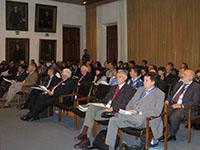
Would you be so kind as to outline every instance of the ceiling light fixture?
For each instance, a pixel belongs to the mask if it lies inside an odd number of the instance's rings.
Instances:
[[[83,1],[83,4],[86,5],[87,1]]]

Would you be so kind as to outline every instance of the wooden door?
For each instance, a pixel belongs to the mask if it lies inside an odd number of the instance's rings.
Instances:
[[[80,28],[76,27],[63,27],[63,61],[69,61],[75,63],[79,62],[80,60]]]
[[[111,26],[107,26],[107,60],[110,61],[111,61],[116,63],[118,59],[118,45],[117,30],[117,25],[113,25]]]

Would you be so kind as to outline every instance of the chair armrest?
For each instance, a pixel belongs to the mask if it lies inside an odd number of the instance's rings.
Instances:
[[[192,110],[196,108],[200,108],[200,104],[197,104],[192,106],[188,109],[192,109]]]
[[[153,120],[157,118],[162,117],[168,114],[168,104],[164,104],[164,109],[160,115],[158,116],[151,116],[146,118],[146,120],[151,121],[149,120]]]
[[[196,104],[196,105],[191,106],[188,111],[188,120],[190,123],[193,119],[194,120],[200,119],[200,115],[196,115],[192,116],[192,111],[197,110],[197,108],[200,108],[200,104]]]
[[[88,103],[91,99],[95,98],[92,96],[87,96],[83,97],[80,97],[74,100],[74,102],[75,106],[79,105],[79,102],[87,102]]]
[[[63,103],[63,98],[66,97],[71,97],[79,95],[76,93],[72,93],[70,94],[64,94],[60,96],[59,97],[59,103]]]

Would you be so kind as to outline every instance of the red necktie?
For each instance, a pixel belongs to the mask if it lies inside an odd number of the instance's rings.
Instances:
[[[51,91],[54,92],[54,91],[63,81],[64,80],[61,81],[56,85],[53,87]]]
[[[115,90],[114,95],[113,94],[112,100],[116,100],[115,99],[119,91],[119,86],[117,86]]]

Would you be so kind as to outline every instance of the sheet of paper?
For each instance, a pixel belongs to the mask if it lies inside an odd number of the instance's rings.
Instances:
[[[35,89],[46,92],[49,90],[45,87],[45,88],[40,86],[38,87],[32,87],[30,88]]]
[[[77,107],[80,111],[85,112],[88,110],[89,105],[78,105],[78,107]]]
[[[102,103],[90,103],[88,104],[100,107],[106,108],[106,105]]]
[[[11,83],[11,84],[16,83],[14,80],[10,80],[5,78],[2,79],[5,81]]]
[[[121,114],[128,115],[132,115],[137,113],[135,112],[131,112],[126,110],[120,109],[119,112]]]

